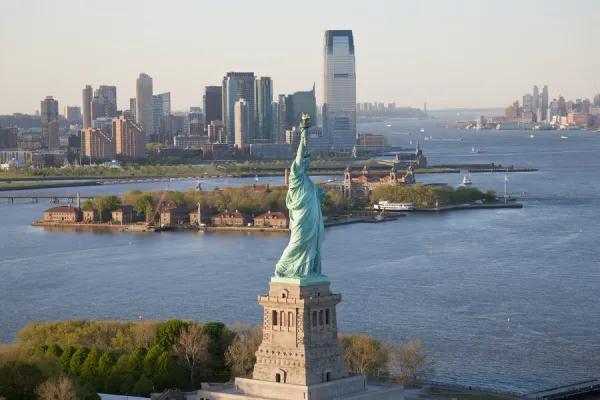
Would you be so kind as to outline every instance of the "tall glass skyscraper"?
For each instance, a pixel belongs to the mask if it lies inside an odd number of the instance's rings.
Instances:
[[[256,137],[251,139],[264,142],[271,141],[271,134],[273,115],[273,110],[272,106],[273,98],[273,94],[272,81],[270,77],[256,77],[255,82],[255,100],[256,116],[255,120],[256,128]]]
[[[351,151],[356,142],[356,87],[355,54],[353,35],[351,30],[329,30],[325,32],[324,49],[324,70],[323,79],[325,112],[324,119],[324,125],[325,135],[329,137],[333,151]]]
[[[141,126],[147,136],[151,135],[154,130],[153,107],[153,82],[151,77],[144,73],[141,73],[139,77],[136,81],[136,123]]]
[[[253,72],[228,72],[223,79],[222,90],[222,110],[223,122],[229,144],[235,143],[235,115],[234,111],[235,103],[239,100],[244,99],[247,104],[249,119],[248,124],[250,141],[255,137],[255,125],[254,121],[255,111],[255,97],[254,93],[255,87],[255,77]]]

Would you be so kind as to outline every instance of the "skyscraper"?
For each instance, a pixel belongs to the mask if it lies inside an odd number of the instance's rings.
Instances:
[[[539,90],[537,86],[534,86],[533,88],[532,101],[532,110],[535,115],[540,107],[540,101]]]
[[[171,103],[170,92],[166,92],[161,94],[153,95],[153,133],[158,136],[159,130],[160,118],[167,115],[171,115]]]
[[[256,77],[255,82],[255,98],[256,116],[255,121],[256,127],[255,131],[256,135],[253,141],[271,141],[271,132],[273,116],[272,101],[273,103],[273,94],[272,81],[270,77]]]
[[[92,122],[91,113],[91,104],[93,97],[93,90],[90,85],[86,85],[82,92],[82,107],[83,129],[91,127],[91,120]]]
[[[277,109],[278,113],[278,130],[277,128],[278,142],[281,143],[285,143],[286,141],[287,120],[286,119],[286,97],[283,93],[278,96],[278,105]]]
[[[112,122],[112,129],[115,146],[116,154],[126,158],[141,158],[146,156],[145,139],[145,134],[143,128],[139,125],[128,119],[123,116],[118,118],[114,118]]]
[[[136,119],[136,98],[130,98],[129,101],[129,111],[134,120]]]
[[[327,114],[324,118],[324,125],[325,135],[329,137],[333,150],[349,151],[354,147],[356,140],[356,84],[355,61],[355,51],[352,30],[327,30],[324,36],[324,70],[323,79],[325,111]]]
[[[255,77],[253,72],[228,72],[223,80],[222,89],[222,114],[224,126],[229,143],[235,143],[235,125],[234,110],[235,104],[239,99],[244,99],[247,104],[249,116],[249,133],[250,139],[255,138],[254,133],[255,129],[254,124],[255,107],[254,102]]]
[[[111,118],[116,117],[117,113],[116,94],[116,86],[111,86],[101,85],[98,89],[94,91],[94,95],[91,102],[91,119],[92,121],[98,118]]]
[[[117,110],[117,91],[116,86],[100,85],[96,92],[97,93],[96,95],[107,98],[114,107],[115,110]]]
[[[54,138],[50,141],[50,133],[58,135],[58,101],[54,100],[52,96],[47,96],[45,100],[41,101],[41,114],[40,114],[42,126],[42,146],[48,148],[51,141],[52,141],[54,145]],[[52,122],[56,122],[56,124],[51,124]],[[56,137],[56,141],[58,141],[58,137]]]
[[[316,125],[317,117],[317,110],[315,90],[315,86],[313,83],[313,88],[308,91],[299,91],[292,94],[285,98],[285,119],[286,123],[285,130],[289,130],[294,127],[298,128],[302,120],[302,113],[307,113],[310,117],[312,125]]]
[[[546,84],[543,88],[540,101],[541,102],[540,106],[542,110],[543,110],[542,115],[548,115],[547,111],[549,107],[549,100],[548,87]]]
[[[249,127],[250,116],[248,104],[244,99],[240,99],[234,103],[234,120],[235,140],[235,144],[237,148],[241,149],[250,144],[249,137],[250,125]]]
[[[144,73],[141,73],[139,77],[136,81],[136,112],[135,112],[137,124],[141,126],[147,136],[153,133],[154,124],[153,115],[153,82],[151,77]]]
[[[81,118],[81,111],[80,107],[76,106],[66,106],[65,109],[64,113],[64,117],[69,121],[79,121]]]
[[[205,86],[205,92],[203,96],[204,121],[204,126],[208,127],[212,121],[223,120],[222,107],[222,87],[216,86]]]

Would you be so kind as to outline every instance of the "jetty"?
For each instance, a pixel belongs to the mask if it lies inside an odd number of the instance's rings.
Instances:
[[[576,396],[593,393],[600,393],[600,379],[595,379],[591,380],[583,381],[571,384],[531,393],[525,395],[526,398],[540,400],[565,399]]]
[[[39,200],[48,200],[52,203],[58,203],[61,199],[72,203],[77,200],[78,196],[77,194],[73,195],[43,195],[39,196],[35,195],[28,195],[22,196],[16,195],[0,196],[0,200],[6,200],[7,203],[14,203],[14,200],[24,199],[29,200],[33,203],[38,203]],[[82,199],[93,199],[95,196],[86,196],[80,195],[79,198]]]

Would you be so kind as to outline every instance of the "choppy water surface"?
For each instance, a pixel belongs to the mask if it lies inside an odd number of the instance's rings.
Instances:
[[[560,132],[542,132],[530,140],[529,132],[501,131],[470,132],[438,129],[433,122],[398,122],[387,128],[385,123],[363,124],[361,131],[388,132],[391,143],[406,146],[419,139],[430,164],[461,162],[492,162],[540,168],[540,172],[509,175],[508,192],[528,197],[522,210],[465,211],[436,215],[413,215],[391,223],[356,225],[328,229],[324,249],[324,270],[331,279],[333,290],[345,295],[338,312],[341,332],[361,332],[385,340],[403,341],[421,338],[435,360],[438,380],[501,390],[525,392],[600,375],[600,251],[597,244],[600,238],[600,134],[591,132],[568,132],[569,140],[560,140]],[[262,315],[255,296],[267,291],[269,278],[288,238],[282,235],[177,233],[145,234],[54,232],[28,226],[49,204],[0,204],[3,229],[0,250],[0,341],[13,341],[15,333],[29,321],[74,318],[185,318],[259,323]],[[136,187],[145,190],[165,186],[159,183],[40,190],[36,193],[121,193]],[[472,174],[474,185],[503,192],[503,174]],[[418,175],[419,181],[460,183],[461,175]],[[195,186],[194,181],[176,181],[171,187],[177,191]],[[225,180],[204,183],[206,188],[225,185]],[[460,141],[441,140],[423,141],[425,135],[438,139],[464,138]],[[470,154],[472,146],[485,149],[486,153]],[[235,185],[241,181],[229,180],[226,184]],[[283,179],[271,178],[274,185]],[[411,136],[393,134],[410,132]]]

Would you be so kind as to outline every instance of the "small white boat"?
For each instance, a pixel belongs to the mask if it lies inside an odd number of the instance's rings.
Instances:
[[[472,147],[471,153],[475,153],[477,154],[486,152],[484,151],[486,150],[479,149],[475,149],[475,147]]]
[[[391,124],[387,124],[386,127],[391,127]]]
[[[470,175],[471,174],[468,174],[463,176],[462,184],[463,186],[467,186],[472,185],[472,181]]]
[[[420,132],[421,130],[421,132],[425,132],[424,128],[421,128]]]
[[[534,138],[537,136],[535,134],[532,134],[528,136],[533,139]]]
[[[409,142],[412,146],[413,143],[411,139]]]
[[[431,141],[432,139],[432,137],[430,136],[428,137],[424,137],[424,140]]]
[[[393,211],[411,211],[415,208],[414,207],[413,203],[394,203],[389,201],[380,200],[377,204],[373,205],[374,209],[380,210]]]
[[[568,136],[560,136],[561,139],[568,139]]]

